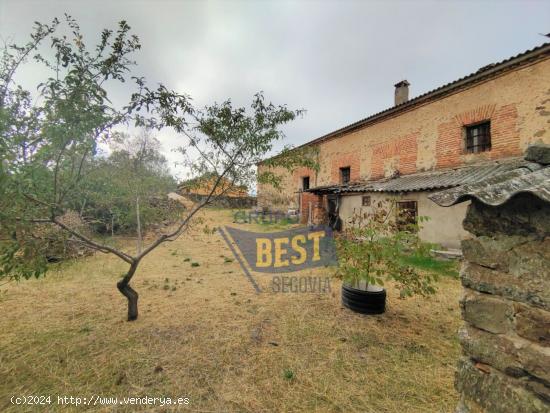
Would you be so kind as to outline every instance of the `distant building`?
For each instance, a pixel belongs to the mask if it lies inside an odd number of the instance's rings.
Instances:
[[[276,189],[268,185],[258,185],[258,205],[276,208],[299,208],[304,222],[318,223],[322,221],[345,226],[354,212],[369,212],[379,199],[388,199],[393,203],[395,212],[405,211],[409,217],[426,216],[431,219],[423,225],[420,235],[422,239],[452,248],[459,246],[460,240],[470,236],[461,226],[466,212],[467,202],[446,209],[436,205],[427,199],[432,192],[486,179],[516,168],[529,168],[529,163],[521,157],[529,145],[536,142],[550,143],[550,45],[548,43],[498,63],[483,67],[476,72],[409,100],[409,83],[405,80],[395,84],[395,106],[304,144],[318,148],[320,168],[319,172],[303,168],[283,172],[283,189]],[[259,171],[267,167],[259,163]]]
[[[208,174],[203,176],[185,181],[178,185],[178,193],[181,195],[190,195],[205,196],[209,194],[216,183],[217,177]],[[226,178],[221,178],[216,189],[212,195],[222,195],[226,197],[232,197],[237,198],[248,197],[248,188],[245,186],[239,186],[235,185]]]

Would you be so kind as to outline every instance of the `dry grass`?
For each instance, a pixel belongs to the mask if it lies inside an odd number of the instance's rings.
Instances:
[[[420,298],[400,300],[390,288],[389,311],[383,316],[361,316],[342,308],[339,301],[339,282],[333,281],[331,294],[255,293],[236,262],[226,262],[231,253],[219,236],[196,230],[175,242],[162,245],[144,261],[133,283],[140,294],[140,318],[131,324],[125,321],[125,302],[115,287],[117,276],[125,270],[124,264],[111,256],[97,255],[63,267],[45,278],[9,286],[0,296],[0,411],[36,411],[10,406],[9,397],[15,394],[86,396],[92,394],[108,396],[189,396],[192,404],[177,411],[229,412],[452,412],[458,400],[453,387],[454,365],[459,353],[456,332],[459,322],[458,297],[460,289],[457,279],[443,278],[438,294],[428,300]],[[230,213],[218,210],[206,212],[206,219],[211,226],[230,222]],[[53,406],[40,411],[80,411],[84,408]],[[115,411],[113,407],[88,407],[86,411]],[[148,406],[147,411],[176,411],[165,408]],[[116,407],[117,411],[137,411],[138,407]],[[270,277],[259,276],[264,286]]]

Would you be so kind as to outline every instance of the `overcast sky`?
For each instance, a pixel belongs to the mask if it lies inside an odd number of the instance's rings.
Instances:
[[[229,98],[241,105],[247,105],[255,92],[263,90],[267,98],[275,103],[286,103],[291,108],[305,108],[307,115],[286,128],[287,143],[298,145],[389,107],[393,105],[393,85],[404,78],[410,82],[411,98],[470,73],[487,64],[501,60],[543,43],[547,39],[539,34],[550,32],[550,1],[544,1],[296,1],[157,1],[88,0],[56,1],[0,0],[0,37],[5,40],[25,41],[35,20],[46,22],[66,12],[77,18],[88,45],[95,42],[103,28],[113,28],[119,20],[126,19],[142,41],[142,50],[136,57],[139,64],[136,74],[145,76],[151,83],[161,81],[169,87],[190,95],[200,106]],[[178,145],[177,137],[170,133],[160,135],[167,156],[173,161],[177,156],[169,150]]]

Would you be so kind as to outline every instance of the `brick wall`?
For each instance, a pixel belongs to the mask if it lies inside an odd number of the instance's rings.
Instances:
[[[331,166],[330,179],[331,183],[340,183],[340,168],[350,167],[350,181],[356,181],[360,179],[360,160],[359,153],[335,153],[331,158]]]
[[[492,147],[490,153],[491,159],[497,159],[512,156],[520,156],[523,152],[519,144],[518,115],[517,106],[514,104],[508,104],[500,107],[491,118]]]
[[[294,187],[298,189],[302,189],[302,181],[303,177],[309,176],[310,180],[310,187],[315,187],[316,175],[316,171],[309,168],[304,167],[300,167],[292,170],[292,180]]]
[[[521,155],[529,144],[536,142],[550,143],[550,130],[547,125],[550,118],[550,59],[504,74],[432,102],[419,106],[395,116],[325,141],[318,144],[320,165],[319,173],[309,175],[315,178],[310,181],[311,186],[320,186],[340,183],[340,167],[350,167],[352,181],[375,179],[391,175],[398,170],[401,175],[420,171],[446,168]],[[464,150],[464,126],[486,120],[491,120],[492,147],[490,151],[467,155]],[[291,173],[283,172],[285,176],[284,191],[261,187],[258,193],[261,204],[269,193],[271,202],[282,199],[286,203],[298,207],[297,198],[292,196],[301,186],[301,177],[308,175],[307,170],[296,170]]]
[[[438,134],[436,144],[436,164],[438,168],[455,167],[473,161],[497,159],[514,156],[519,156],[523,153],[519,145],[518,116],[516,104],[510,104],[496,108],[496,105],[490,105],[480,106],[472,110],[457,114],[451,121],[438,124]],[[465,143],[464,130],[466,126],[485,121],[491,121],[491,150],[477,154],[469,154],[465,152]]]
[[[373,179],[391,176],[396,172],[400,174],[408,174],[416,172],[417,152],[418,152],[417,139],[420,133],[416,132],[411,134],[393,139],[388,142],[375,145],[372,149],[372,164],[370,178]]]
[[[323,196],[319,196],[312,193],[302,192],[301,195],[301,201],[300,210],[301,216],[300,223],[304,224],[308,224],[309,213],[311,207],[312,221],[313,224],[320,224],[325,222],[326,216],[326,209],[325,200]]]

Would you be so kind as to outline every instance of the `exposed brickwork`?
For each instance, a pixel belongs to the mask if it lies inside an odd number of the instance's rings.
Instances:
[[[300,189],[302,188],[302,178],[308,176],[310,177],[310,185],[311,187],[315,186],[316,174],[315,170],[309,168],[303,167],[293,169],[292,174],[292,181],[295,188]]]
[[[266,203],[272,206],[279,203],[285,208],[299,208],[298,191],[301,187],[301,177],[310,175],[310,187],[340,183],[340,167],[351,167],[351,181],[382,178],[398,171],[402,175],[423,171],[453,167],[516,156],[520,156],[533,142],[550,143],[548,124],[550,115],[550,58],[532,65],[512,71],[387,119],[318,143],[320,168],[318,174],[302,169],[281,172],[284,177],[283,190],[264,186],[258,189],[260,205]],[[465,153],[465,135],[464,126],[478,123],[486,120],[491,120],[491,150],[475,154]]]
[[[350,167],[350,177],[351,181],[356,181],[360,179],[360,158],[359,153],[347,153],[341,154],[337,153],[339,154],[334,154],[331,160],[331,179],[330,177],[332,183],[340,183],[340,168]]]
[[[495,159],[513,156],[518,156],[522,153],[517,125],[518,113],[515,103],[498,107],[494,105],[485,105],[472,110],[458,114],[451,121],[442,123],[438,127],[438,135],[436,143],[436,159],[438,168],[454,167],[472,161]],[[465,126],[478,123],[485,121],[491,121],[491,151],[475,154],[469,154],[465,153],[464,130]]]
[[[436,157],[437,167],[445,168],[458,165],[463,154],[463,142],[462,144],[463,134],[462,125],[458,125],[456,121],[452,120],[452,121],[440,124],[437,130],[438,135],[436,143]]]
[[[491,158],[494,159],[511,156],[520,156],[522,152],[519,142],[519,133],[517,124],[518,118],[518,112],[515,104],[502,106],[499,110],[497,110],[492,118],[491,130],[492,136],[492,148],[490,152]]]
[[[327,212],[327,197],[322,195],[315,205],[313,212],[313,217],[312,221],[313,225],[326,224],[328,219]]]
[[[486,105],[480,106],[472,110],[468,111],[455,115],[455,119],[459,127],[466,125],[482,122],[491,119],[495,111],[496,105],[492,104],[490,105]]]
[[[312,210],[312,220],[315,225],[324,221],[325,213],[325,204],[322,196],[318,196],[314,194],[306,192],[302,192],[301,195],[301,202],[300,209],[301,217],[300,221],[303,225],[308,223],[310,207]]]
[[[418,150],[417,139],[420,133],[416,132],[405,136],[396,138],[386,143],[375,145],[372,150],[372,158],[370,179],[374,179],[393,175],[396,171],[400,174],[407,174],[414,173],[416,169],[417,154]]]

